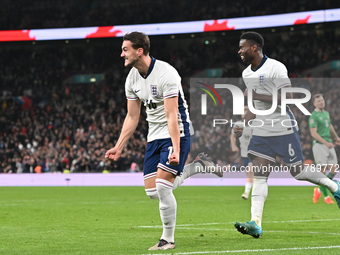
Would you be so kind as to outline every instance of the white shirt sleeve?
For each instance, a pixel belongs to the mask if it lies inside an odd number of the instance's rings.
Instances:
[[[277,61],[275,67],[275,69],[273,73],[273,81],[277,89],[280,89],[284,87],[291,86],[291,82],[288,76],[288,72],[287,69],[284,64],[281,63]]]
[[[126,99],[129,100],[135,100],[139,99],[137,95],[134,92],[131,85],[132,81],[131,83],[131,72],[130,72],[126,79],[125,85],[125,89]]]
[[[167,69],[162,78],[161,89],[162,89],[163,97],[164,99],[178,96],[179,91],[181,86],[181,79],[178,73],[174,68],[171,67]]]

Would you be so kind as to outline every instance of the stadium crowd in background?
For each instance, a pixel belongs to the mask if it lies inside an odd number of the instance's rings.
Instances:
[[[112,50],[122,43],[120,38],[61,43],[15,44],[4,43],[0,51],[0,172],[15,173],[62,172],[66,170],[72,172],[137,171],[142,168],[143,155],[146,145],[147,125],[143,120],[137,130],[118,162],[108,164],[104,158],[105,148],[112,147],[119,135],[126,112],[126,103],[121,90],[128,70],[124,69],[118,52]],[[138,21],[138,15],[113,15],[112,1],[102,1],[100,5],[90,1],[77,5],[75,0],[65,5],[58,5],[51,1],[40,1],[31,6],[27,6],[27,13],[21,13],[15,8],[17,4],[27,5],[27,1],[11,2],[1,10],[1,29],[14,29],[106,25],[211,19],[232,16],[259,15],[303,10],[294,4],[271,10],[250,8],[249,2],[241,8],[221,8],[228,2],[216,3],[220,8],[194,5],[181,15],[170,18],[163,16],[155,17],[150,14]],[[339,59],[340,46],[336,44],[339,35],[332,29],[324,29],[320,24],[318,29],[307,29],[302,32],[265,32],[266,43],[265,48],[268,56],[278,59],[285,64],[291,77],[300,77],[305,79],[305,86],[312,94],[321,93],[325,96],[327,109],[330,113],[335,130],[340,129],[340,110],[337,106],[340,95],[339,84],[331,84],[327,86],[316,84],[309,74],[303,72],[331,60]],[[188,94],[190,77],[207,68],[222,68],[224,77],[240,77],[243,69],[237,55],[238,48],[226,47],[239,39],[240,33],[207,33],[201,37],[179,36],[174,39],[154,36],[151,53],[174,66],[183,78],[183,89]],[[203,150],[207,153],[216,152],[212,156],[216,163],[239,165],[241,160],[230,150],[230,127],[222,127],[217,129],[218,136],[209,132],[209,119],[195,127],[196,132],[191,154],[195,155]],[[303,151],[306,159],[314,159],[311,151],[312,139],[309,133],[307,117],[295,111],[299,126]],[[68,80],[72,75],[105,73],[105,79],[101,82],[89,84],[74,84]],[[330,1],[314,1],[305,6],[306,10],[332,8]],[[140,5],[137,0],[119,3],[123,6]],[[90,15],[73,15],[82,11],[90,7]],[[209,45],[203,41],[210,36],[215,39]],[[43,16],[33,15],[40,12],[46,9]],[[312,112],[314,107],[309,102],[308,109]],[[232,120],[231,110],[225,116]],[[178,7],[188,3],[179,2]],[[144,2],[142,8],[149,8]],[[112,7],[105,9],[105,4]],[[15,18],[19,15],[23,16],[19,19]],[[236,3],[241,5],[243,1]]]

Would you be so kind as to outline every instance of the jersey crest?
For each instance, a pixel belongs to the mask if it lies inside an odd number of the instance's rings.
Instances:
[[[259,83],[262,87],[264,84],[264,79],[265,75],[264,74],[260,74],[259,77]]]
[[[157,87],[157,85],[150,85],[151,89],[151,93],[153,96],[157,96],[158,92]]]

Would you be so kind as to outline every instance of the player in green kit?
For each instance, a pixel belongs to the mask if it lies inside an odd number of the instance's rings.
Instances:
[[[335,150],[335,145],[340,145],[340,139],[335,131],[333,126],[331,123],[329,112],[324,110],[325,106],[325,101],[322,94],[317,94],[313,96],[313,104],[315,109],[309,119],[310,132],[313,138],[313,146],[312,148],[315,162],[318,166],[322,166],[322,172],[326,174],[326,170],[330,171],[327,175],[328,178],[333,179],[339,167]],[[321,196],[321,192],[324,196],[325,203],[330,204],[334,203],[328,193],[327,189],[320,186],[315,188],[314,189],[313,202],[316,203]],[[336,143],[334,145],[332,142],[332,137]]]

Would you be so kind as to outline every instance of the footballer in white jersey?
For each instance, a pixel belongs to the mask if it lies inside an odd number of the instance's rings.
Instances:
[[[263,59],[259,66],[254,71],[250,65],[243,71],[242,76],[248,90],[252,89],[258,94],[272,96],[274,91],[277,91],[283,87],[292,86],[288,76],[286,67],[280,62],[264,55]],[[261,125],[261,128],[254,128],[253,135],[264,136],[275,136],[289,134],[294,133],[293,126],[298,130],[296,121],[293,114],[287,105],[287,115],[281,115],[281,107],[279,104],[274,112],[268,115],[256,115],[256,119],[254,121],[254,126],[258,126]],[[260,110],[269,110],[272,106],[272,102],[267,102],[259,100],[253,100],[255,109]]]
[[[283,162],[289,169],[291,174],[296,180],[309,182],[320,185],[330,190],[333,194],[340,209],[340,183],[336,183],[325,177],[323,173],[316,171],[310,166],[304,166],[304,159],[302,151],[300,139],[296,128],[293,123],[290,127],[284,127],[289,123],[294,120],[294,117],[287,108],[287,115],[280,116],[278,108],[274,113],[266,116],[257,116],[254,121],[265,118],[279,119],[281,122],[281,128],[276,122],[276,126],[270,127],[266,124],[261,127],[253,127],[253,134],[248,147],[248,156],[252,159],[254,174],[253,187],[251,205],[251,220],[246,222],[236,222],[234,226],[240,233],[250,235],[255,238],[261,237],[263,233],[262,226],[262,219],[264,204],[268,194],[268,178],[273,168],[277,156],[281,158]],[[243,78],[248,89],[253,89],[252,94],[256,107],[263,110],[270,109],[273,101],[272,92],[286,86],[290,86],[290,82],[287,75],[287,70],[283,64],[267,57],[263,54],[264,38],[258,33],[252,31],[241,34],[238,53],[243,62],[249,65],[243,73]],[[254,113],[250,113],[245,116],[246,123],[253,117]],[[235,127],[234,131],[237,136],[242,135],[242,130]],[[292,94],[288,93],[286,98],[292,98]],[[286,120],[285,125],[282,124]]]
[[[213,165],[206,156],[202,155],[186,166],[185,172],[184,166],[190,150],[192,130],[187,106],[181,85],[181,78],[175,69],[167,63],[157,60],[149,55],[150,49],[150,39],[146,34],[139,32],[130,32],[123,37],[121,58],[124,58],[124,65],[131,68],[125,84],[125,89],[127,100],[127,114],[124,121],[121,133],[114,147],[108,150],[104,156],[108,159],[117,161],[129,139],[135,131],[139,121],[142,101],[146,108],[149,130],[143,168],[145,191],[148,197],[152,199],[159,199],[159,210],[163,228],[162,236],[157,244],[149,248],[149,250],[163,250],[175,248],[174,234],[176,222],[177,203],[172,190],[179,186],[185,179],[195,174],[197,168],[203,168],[205,162]]]
[[[190,121],[187,103],[185,99],[181,84],[181,79],[176,69],[164,61],[158,60],[152,57],[151,65],[146,76],[144,78],[135,67],[132,68],[129,73],[126,80],[125,87],[126,96],[127,100],[135,100],[140,99],[146,108],[147,117],[147,121],[149,125],[149,129],[147,141],[149,142],[158,139],[170,138],[164,107],[164,99],[175,96],[178,96],[178,120],[181,136],[181,137],[193,135],[193,129]]]

